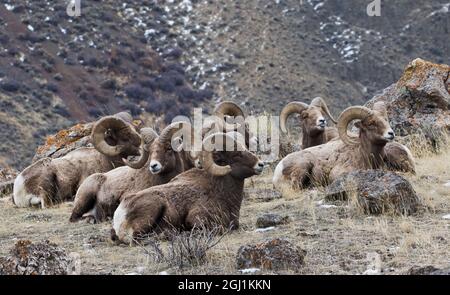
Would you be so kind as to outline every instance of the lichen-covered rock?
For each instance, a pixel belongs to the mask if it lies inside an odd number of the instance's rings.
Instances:
[[[421,206],[421,201],[410,183],[403,177],[392,172],[377,170],[369,170],[365,171],[359,170],[343,175],[326,188],[325,198],[327,201],[346,200],[355,195],[358,206],[367,214],[381,214],[385,213],[404,214],[411,214],[416,212]]]
[[[290,219],[289,216],[283,216],[276,214],[267,213],[262,215],[257,218],[256,224],[257,228],[265,228],[279,225],[286,224],[288,223]]]
[[[258,244],[241,246],[238,251],[237,256],[237,268],[240,269],[257,268],[269,270],[297,270],[302,267],[306,255],[306,251],[295,246],[285,239],[275,239]]]
[[[408,270],[406,274],[409,275],[450,275],[450,267],[443,269],[439,269],[433,266],[429,266],[421,267],[415,266]]]
[[[19,240],[10,251],[10,256],[4,257],[0,257],[0,275],[59,275],[78,274],[79,270],[77,267],[79,263],[74,255],[70,255],[62,248],[48,241],[36,243],[26,240]]]
[[[434,64],[430,62],[420,59],[416,59],[407,66],[400,80],[396,83],[386,89],[367,103],[367,106],[371,107],[375,103],[379,101],[385,101],[391,126],[399,136],[419,135],[423,135],[429,144],[436,145],[436,141],[444,134],[450,131],[450,66]]]
[[[5,197],[9,195],[13,192],[14,178],[18,175],[18,171],[12,168],[8,167],[4,168],[0,168],[0,198]]]
[[[90,135],[93,127],[93,123],[88,123],[86,124],[78,124],[68,129],[62,130],[54,135],[48,136],[44,145],[38,147],[37,151],[33,159],[33,163],[34,162],[46,157],[57,158],[61,157],[74,150],[81,147],[91,146],[90,139]]]

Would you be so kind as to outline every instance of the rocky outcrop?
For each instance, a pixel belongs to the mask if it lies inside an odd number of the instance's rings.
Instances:
[[[389,118],[391,125],[399,136],[423,135],[429,144],[436,145],[443,132],[450,132],[450,66],[434,64],[430,62],[420,59],[416,59],[408,65],[399,81],[386,89],[367,103],[370,106],[379,101],[384,101],[387,105]]]
[[[67,129],[62,130],[55,134],[47,137],[45,144],[39,147],[38,148],[34,157],[33,162],[37,161],[42,158],[49,157],[53,158],[57,158],[61,157],[74,150],[81,147],[91,146],[90,139],[90,135],[93,127],[93,123],[88,123],[86,124],[78,124],[74,126]]]
[[[60,275],[77,274],[79,271],[77,258],[75,254],[68,255],[65,250],[48,241],[36,243],[26,240],[19,240],[11,250],[9,256],[5,257],[0,257],[0,275]]]
[[[409,182],[401,176],[391,172],[387,172],[379,170],[370,170],[366,171],[356,171],[342,176],[327,187],[325,197],[327,201],[348,200],[351,198],[355,198],[357,205],[365,214],[382,214],[386,213],[401,214],[411,214],[416,212],[421,207],[421,203],[420,199]]]
[[[239,249],[237,255],[237,268],[240,269],[257,268],[269,270],[297,270],[302,267],[306,255],[306,251],[295,246],[290,242],[284,239],[274,239],[259,244],[242,246]]]

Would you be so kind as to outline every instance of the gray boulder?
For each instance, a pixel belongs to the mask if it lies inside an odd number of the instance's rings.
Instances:
[[[403,177],[392,172],[377,170],[366,170],[368,171],[359,170],[343,175],[326,188],[325,201],[347,200],[352,196],[356,196],[358,207],[359,205],[366,214],[381,214],[386,213],[403,214],[407,215],[415,213],[421,207],[421,203],[420,199],[410,183]]]
[[[19,240],[11,250],[9,256],[5,257],[0,257],[0,275],[61,275],[76,274],[77,272],[76,268],[77,262],[74,256],[67,254],[65,250],[55,244],[45,241],[37,243],[33,243],[27,240]]]
[[[287,240],[278,238],[258,244],[241,246],[238,251],[237,256],[237,269],[258,268],[268,270],[297,270],[302,267],[306,255],[306,251],[295,246]]]

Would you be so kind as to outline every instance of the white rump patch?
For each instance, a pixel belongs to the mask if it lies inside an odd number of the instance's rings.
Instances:
[[[113,220],[113,228],[118,236],[121,237],[120,232],[120,230],[122,226],[125,221],[126,217],[126,213],[127,213],[123,203],[121,203],[114,213]]]
[[[280,184],[279,183],[283,177],[283,175],[282,173],[284,168],[283,161],[284,160],[281,160],[276,167],[274,173],[273,179],[272,181],[274,185]]]
[[[34,195],[30,194],[27,193],[25,185],[25,180],[21,173],[16,178],[14,182],[13,195],[14,202],[17,207],[29,207],[31,202],[31,201],[38,204],[35,205],[42,203],[41,202],[40,198]],[[39,202],[36,201],[39,200]]]

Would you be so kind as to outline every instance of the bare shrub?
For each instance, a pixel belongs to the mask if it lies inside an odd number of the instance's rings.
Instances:
[[[217,245],[231,230],[218,226],[212,227],[208,227],[203,224],[199,225],[195,225],[193,229],[189,231],[185,231],[181,232],[175,229],[171,229],[164,232],[164,234],[167,239],[167,247],[163,248],[160,238],[154,234],[149,236],[146,240],[145,246],[141,245],[142,248],[149,257],[156,263],[163,263],[170,267],[176,267],[180,269],[187,267],[202,265],[207,261],[207,255],[208,251]]]

